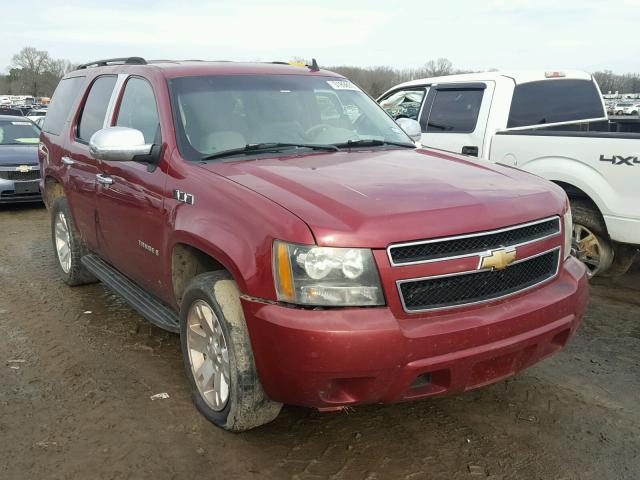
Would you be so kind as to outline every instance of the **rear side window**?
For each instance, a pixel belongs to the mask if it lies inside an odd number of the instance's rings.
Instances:
[[[136,77],[132,77],[127,81],[119,109],[117,118],[116,125],[132,128],[141,131],[147,144],[160,143],[160,131],[159,118],[154,94],[151,86],[146,80]]]
[[[555,80],[546,80],[520,84],[515,87],[507,128],[540,125],[549,123],[564,122],[605,117],[600,96],[593,81],[587,80],[559,79]]]
[[[427,125],[426,132],[437,133],[470,133],[475,130],[484,91],[481,89],[445,89],[436,91],[434,100],[431,109]]]
[[[61,80],[54,93],[47,111],[43,126],[43,131],[56,135],[60,134],[69,116],[71,109],[80,93],[85,77],[74,77]]]
[[[84,106],[78,125],[77,135],[79,139],[88,142],[92,135],[97,131],[103,128],[105,117],[109,103],[117,78],[116,76],[101,76],[96,79],[92,86]]]

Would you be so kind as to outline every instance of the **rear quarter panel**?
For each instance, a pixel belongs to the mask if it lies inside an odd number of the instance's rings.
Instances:
[[[613,134],[590,137],[584,136],[551,136],[519,134],[497,135],[493,137],[490,155],[490,159],[495,162],[514,166],[549,180],[567,183],[584,191],[594,202],[605,217],[612,216],[640,220],[640,208],[638,202],[638,189],[640,185],[640,135],[636,138],[622,138]],[[611,237],[615,240],[624,241],[625,236],[624,232],[617,232],[607,223]]]

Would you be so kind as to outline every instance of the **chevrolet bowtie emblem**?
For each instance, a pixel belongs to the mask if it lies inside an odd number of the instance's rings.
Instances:
[[[489,251],[481,254],[479,269],[484,269],[501,270],[505,268],[516,259],[516,251],[514,247],[504,248]]]
[[[26,173],[31,171],[32,169],[32,167],[27,165],[21,165],[17,167],[16,166],[16,171],[20,172],[21,173]]]

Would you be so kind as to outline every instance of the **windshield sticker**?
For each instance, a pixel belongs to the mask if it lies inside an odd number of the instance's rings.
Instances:
[[[356,85],[351,82],[347,80],[336,80],[334,81],[327,81],[327,82],[333,89],[338,90],[351,90],[360,91],[360,90]]]
[[[12,121],[11,124],[14,125],[31,125],[31,122],[19,121]]]
[[[16,137],[15,142],[19,143],[28,144],[35,144],[39,143],[39,139],[37,138],[17,138]]]

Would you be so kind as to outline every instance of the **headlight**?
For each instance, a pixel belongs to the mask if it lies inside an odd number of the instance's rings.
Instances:
[[[572,215],[570,206],[569,205],[563,217],[564,237],[564,260],[571,254],[572,244],[573,229],[572,220]]]
[[[291,244],[281,241],[275,241],[273,251],[274,278],[278,300],[290,303],[320,306],[367,306],[384,305],[384,299],[371,249],[343,248],[334,248]]]

